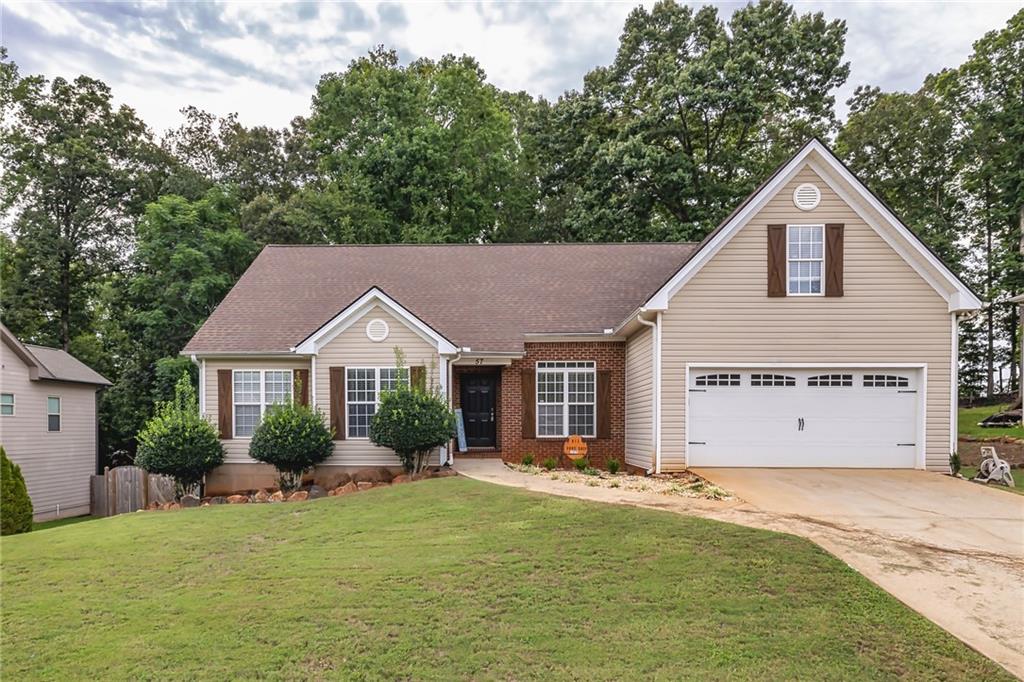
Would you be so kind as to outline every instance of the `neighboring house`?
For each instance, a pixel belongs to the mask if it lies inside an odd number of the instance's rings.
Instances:
[[[455,407],[462,407],[469,449],[514,461],[531,452],[536,462],[560,452],[566,435],[584,435],[596,462],[619,456],[633,469],[664,473],[699,466],[926,468],[945,471],[955,442],[958,315],[979,309],[979,298],[851,174],[824,145],[814,139],[784,164],[702,243],[379,246],[267,246],[184,350],[201,366],[201,410],[217,423],[227,450],[227,462],[210,480],[219,486],[244,488],[269,482],[271,474],[247,458],[248,438],[266,406],[289,393],[294,378],[300,378],[302,400],[314,403],[337,432],[337,443],[328,467],[397,465],[394,455],[369,443],[366,429],[380,393],[394,381],[393,347],[400,346],[411,366],[422,366]]]
[[[0,441],[12,461],[21,467],[33,505],[34,518],[38,521],[90,513],[90,476],[97,473],[97,391],[111,382],[63,350],[22,343],[4,326],[0,327]]]

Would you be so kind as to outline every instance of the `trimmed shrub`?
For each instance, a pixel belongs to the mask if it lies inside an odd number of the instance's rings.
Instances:
[[[550,471],[557,467],[557,463],[556,459],[552,457],[547,457],[542,463],[543,468]]]
[[[532,465],[534,461],[534,457],[532,453],[526,453],[522,459],[522,464],[528,466]]]
[[[8,458],[4,449],[0,445],[0,507],[3,511],[0,515],[0,534],[7,535],[29,532],[33,529],[33,508],[20,467]]]
[[[620,469],[621,465],[620,461],[616,459],[609,459],[607,463],[607,469],[612,475],[617,474]]]
[[[252,458],[271,465],[277,468],[280,488],[286,492],[300,487],[303,473],[322,462],[331,455],[334,447],[332,435],[320,413],[307,406],[291,401],[270,406],[254,432],[250,444],[249,453]]]
[[[590,466],[586,458],[579,458],[581,459],[574,460],[573,464],[578,471],[582,472]]]
[[[370,440],[376,445],[392,449],[399,458],[407,472],[416,473],[422,470],[431,451],[447,443],[455,434],[456,416],[437,393],[413,389],[401,382],[396,390],[384,392],[377,410],[370,423]]]
[[[158,404],[155,416],[149,420],[137,436],[138,446],[134,464],[149,472],[169,476],[175,480],[177,498],[194,491],[202,481],[206,474],[224,462],[224,450],[214,426],[200,414],[196,394],[188,374],[183,374],[176,385],[173,399]]]

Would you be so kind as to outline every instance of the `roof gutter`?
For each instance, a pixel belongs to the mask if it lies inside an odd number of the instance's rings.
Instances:
[[[643,315],[646,310],[642,307],[637,313],[636,319],[640,324],[652,328],[653,360],[653,425],[652,434],[655,450],[655,460],[654,473],[660,473],[662,464],[661,433],[661,346],[662,312],[657,310],[654,322],[644,319]],[[648,468],[647,474],[652,473]]]

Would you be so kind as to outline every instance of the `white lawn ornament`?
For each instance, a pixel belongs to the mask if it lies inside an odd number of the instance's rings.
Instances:
[[[1010,465],[1005,461],[1000,459],[996,453],[995,448],[991,446],[982,446],[981,449],[982,460],[979,466],[978,474],[972,480],[984,483],[996,482],[1011,487],[1016,487],[1010,471]]]

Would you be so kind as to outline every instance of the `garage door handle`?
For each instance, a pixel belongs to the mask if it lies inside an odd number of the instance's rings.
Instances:
[[[688,441],[688,444],[693,445],[704,445],[707,443],[703,441]]]
[[[706,392],[706,389],[694,389],[692,388],[688,390],[691,392]]]
[[[897,443],[896,445],[899,447],[912,447],[916,446],[916,443]]]
[[[913,394],[918,392],[915,390],[898,390],[897,392],[902,394],[903,393],[908,393]]]

